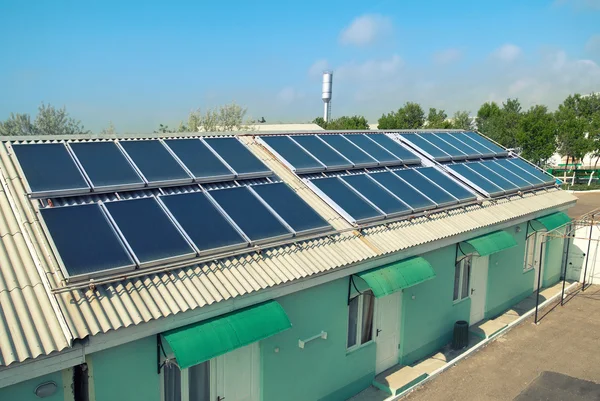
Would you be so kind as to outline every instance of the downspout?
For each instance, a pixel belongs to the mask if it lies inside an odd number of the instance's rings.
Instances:
[[[2,187],[7,197],[11,210],[17,219],[17,223],[22,234],[29,253],[35,266],[43,286],[49,299],[51,306],[54,311],[62,332],[68,344],[68,347],[72,347],[74,337],[71,332],[55,297],[51,290],[51,286],[45,272],[35,251],[28,232],[25,229],[23,221],[23,217],[17,208],[3,172],[0,175],[0,179]]]

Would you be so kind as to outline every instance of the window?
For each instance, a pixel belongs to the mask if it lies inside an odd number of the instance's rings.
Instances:
[[[470,285],[470,275],[472,263],[472,255],[462,257],[460,261],[456,263],[455,268],[454,290],[453,297],[453,301],[459,301],[469,297]]]
[[[348,331],[347,348],[349,349],[354,348],[367,343],[373,339],[374,308],[375,298],[371,290],[367,290],[351,299],[348,308]]]
[[[163,378],[163,401],[210,401],[210,361],[205,362],[186,369],[180,370],[178,366],[174,362],[164,365],[162,370]]]
[[[529,235],[526,242],[526,249],[524,267],[523,271],[527,271],[535,267],[536,261],[536,248],[538,237],[537,232]]]

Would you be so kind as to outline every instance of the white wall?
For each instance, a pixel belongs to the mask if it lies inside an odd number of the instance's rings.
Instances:
[[[583,281],[586,260],[588,261],[586,279],[586,283],[600,284],[600,227],[597,225],[592,227],[592,241],[588,241],[590,231],[590,227],[582,227],[577,229],[575,233],[575,237],[569,249],[569,255],[567,271],[567,279]],[[589,255],[588,252],[588,242],[590,246]]]

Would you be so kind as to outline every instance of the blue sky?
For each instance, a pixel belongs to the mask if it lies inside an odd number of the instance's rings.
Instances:
[[[407,101],[418,101],[425,107],[445,108],[449,114],[462,109],[475,113],[482,102],[517,97],[527,106],[539,102],[554,108],[570,93],[600,91],[600,0],[454,1],[379,1],[223,2],[140,2],[0,1],[0,47],[3,56],[0,67],[0,119],[6,119],[11,112],[34,113],[41,102],[66,107],[70,114],[95,132],[113,122],[119,132],[150,132],[161,123],[175,125],[193,109],[204,109],[233,101],[247,107],[250,117],[264,117],[269,122],[306,122],[321,114],[320,75],[323,69],[334,69],[332,115],[363,114],[373,123],[383,113],[397,108]]]

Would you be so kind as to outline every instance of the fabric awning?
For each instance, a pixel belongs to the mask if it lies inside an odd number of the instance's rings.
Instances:
[[[494,232],[471,239],[464,242],[464,244],[467,244],[466,249],[463,248],[463,252],[468,253],[474,252],[481,256],[486,256],[511,248],[517,245],[516,240],[507,232],[503,230],[499,230]]]
[[[542,225],[546,230],[551,231],[566,224],[572,220],[564,213],[562,212],[556,212],[536,219],[532,220]],[[533,226],[536,231],[543,229],[539,226]]]
[[[207,320],[175,329],[162,333],[162,337],[166,340],[176,357],[178,366],[182,369],[187,368],[268,337],[290,328],[291,324],[282,306],[277,301],[270,301],[256,305]]]
[[[375,297],[379,298],[413,286],[428,280],[435,278],[436,274],[430,263],[422,257],[412,257],[398,262],[356,274],[363,279],[372,290]]]

